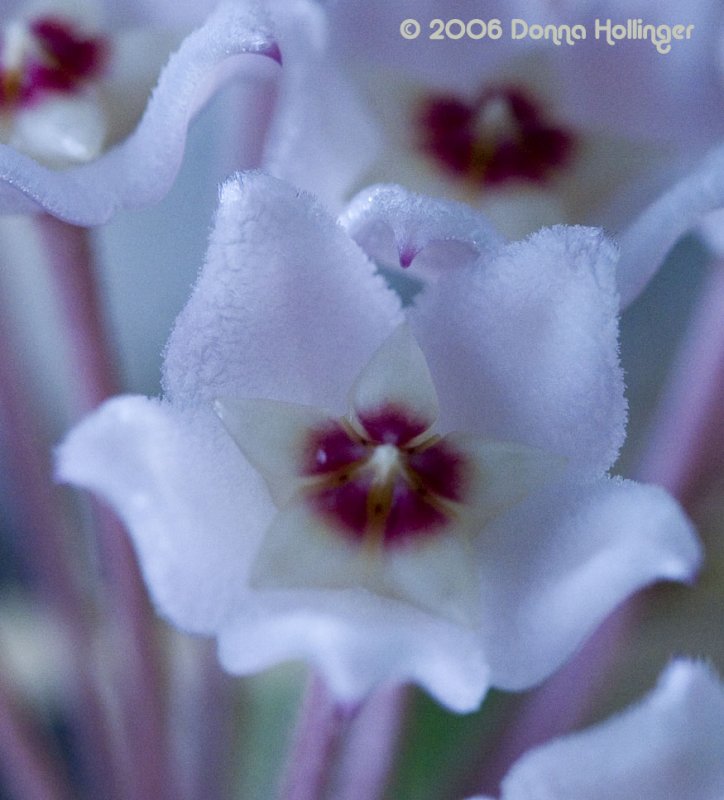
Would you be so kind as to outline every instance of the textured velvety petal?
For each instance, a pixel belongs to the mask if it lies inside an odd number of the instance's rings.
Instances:
[[[261,473],[268,485],[275,503],[280,507],[291,499],[299,487],[304,465],[304,450],[310,430],[318,430],[332,419],[331,415],[312,407],[259,399],[221,398],[214,404],[217,413],[233,438],[250,463]]]
[[[719,800],[724,794],[724,689],[714,674],[702,664],[680,660],[671,664],[663,674],[655,690],[637,705],[590,729],[555,740],[529,752],[514,765],[502,785],[502,800],[665,800]]]
[[[252,174],[232,179],[225,184],[205,266],[189,302],[178,319],[166,351],[165,388],[172,399],[182,402],[212,401],[219,397],[259,397],[311,405],[344,414],[348,391],[369,358],[402,319],[398,301],[364,255],[314,200],[288,185],[267,176]]]
[[[250,567],[259,540],[275,512],[261,478],[249,466],[210,407],[195,411],[181,412],[163,403],[138,397],[124,397],[110,401],[73,430],[59,449],[57,471],[61,480],[92,490],[106,499],[125,522],[134,541],[149,591],[160,612],[181,628],[196,632],[211,633],[241,604]]]
[[[372,258],[381,263],[408,267],[414,264],[415,271],[422,267],[433,271],[450,269],[462,264],[470,264],[482,254],[487,254],[498,247],[503,241],[484,216],[464,204],[430,198],[412,193],[399,186],[389,185],[376,185],[362,191],[350,203],[339,220],[351,236]]]
[[[47,99],[40,105],[31,107],[17,114],[9,144],[24,153],[37,159],[42,163],[57,167],[65,167],[72,164],[85,163],[97,157],[101,152],[107,133],[104,111],[97,96],[88,94],[77,96],[59,96]]]
[[[279,513],[265,536],[252,571],[252,587],[260,589],[329,589],[343,592],[352,589],[365,589],[375,595],[400,601],[472,629],[478,626],[477,578],[468,542],[461,532],[452,527],[441,534],[386,550],[347,539],[329,527],[301,499]]]
[[[263,164],[265,170],[315,194],[331,209],[339,209],[374,158],[378,145],[378,135],[369,114],[328,49],[327,23],[323,10],[307,0],[276,3],[279,36],[284,65],[276,114],[268,135]]]
[[[454,451],[463,455],[469,465],[467,486],[464,495],[464,504],[460,511],[468,519],[476,521],[478,525],[485,524],[546,484],[562,477],[566,464],[565,460],[550,453],[515,443],[490,441],[467,435],[454,433],[445,437],[443,441],[452,445]]]
[[[433,425],[438,413],[438,407],[435,389],[425,358],[407,324],[402,324],[376,351],[355,382],[350,397],[352,409],[357,421],[365,428],[365,420],[390,408],[403,409],[409,416],[409,423],[416,423],[419,428],[418,435]]]
[[[489,525],[480,533],[478,561],[481,573],[484,645],[494,685],[516,691],[541,681],[567,660],[577,647],[618,604],[638,589],[658,579],[690,580],[701,559],[700,547],[691,526],[678,505],[660,488],[619,480],[602,479],[591,484],[574,485],[562,484],[541,491]]]
[[[669,250],[682,235],[703,221],[707,213],[724,208],[724,146],[719,146],[709,154],[698,167],[654,202],[620,235],[621,257],[618,269],[618,280],[622,306],[626,306],[636,298],[662,263]]]
[[[411,605],[354,588],[338,592],[310,591],[297,592],[267,591],[252,595],[243,612],[220,635],[220,655],[223,667],[235,674],[251,674],[284,661],[304,660],[321,674],[339,701],[359,701],[378,686],[412,682],[422,686],[447,707],[459,712],[471,711],[479,705],[489,686],[487,669],[475,634],[471,629],[452,624],[436,615],[430,615]]]
[[[43,210],[75,224],[90,225],[107,221],[118,208],[137,208],[159,200],[167,191],[174,179],[182,159],[188,126],[193,116],[218,86],[230,77],[230,69],[239,63],[238,55],[258,52],[278,59],[278,50],[265,15],[257,8],[234,2],[226,2],[221,4],[202,27],[187,37],[178,51],[171,57],[161,75],[141,121],[133,134],[120,145],[88,164],[62,171],[48,169],[10,147],[0,144],[0,212],[22,212]]]
[[[623,441],[626,412],[618,354],[617,299],[614,276],[616,251],[598,230],[578,227],[545,229],[521,242],[505,246],[494,260],[482,260],[477,268],[455,270],[426,288],[410,315],[413,330],[427,358],[439,397],[441,433],[452,430],[480,434],[489,439],[519,442],[568,458],[571,468],[597,474],[610,468]]]

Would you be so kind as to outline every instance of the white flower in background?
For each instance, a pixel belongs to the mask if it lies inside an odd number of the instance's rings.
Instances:
[[[279,61],[279,52],[265,13],[252,3],[199,4],[193,14],[180,5],[176,15],[170,3],[110,3],[57,0],[38,4],[16,2],[4,11],[0,36],[0,212],[21,213],[44,210],[70,222],[86,225],[107,221],[117,208],[141,206],[160,199],[170,186],[182,160],[187,128],[196,112],[225,80],[245,67],[237,56],[247,53],[261,53]]]
[[[724,136],[724,85],[721,70],[722,5],[715,0],[692,0],[686,3],[604,0],[586,3],[487,3],[483,11],[478,3],[405,0],[359,4],[342,0],[324,5],[318,14],[316,38],[287,66],[278,119],[267,146],[267,169],[321,195],[335,208],[359,187],[378,180],[397,182],[426,193],[462,199],[483,208],[507,234],[518,236],[554,222],[596,223],[618,229]],[[673,42],[670,52],[662,56],[648,40],[618,41],[614,47],[595,37],[595,19],[643,19],[645,23],[692,24],[691,38]],[[431,20],[480,20],[500,19],[499,36],[474,39],[444,34],[431,41]],[[532,24],[584,24],[588,37],[571,45],[512,36],[524,28],[516,19]],[[360,121],[344,138],[333,135],[340,111],[355,102]],[[422,33],[412,40],[400,35],[400,25],[407,17],[419,21]],[[293,76],[305,70],[315,75],[302,94]],[[327,169],[315,157],[325,154]]]
[[[231,179],[224,187],[205,267],[168,343],[164,372],[165,398],[122,397],[111,401],[71,432],[58,454],[60,479],[98,491],[119,511],[131,532],[152,597],[163,614],[185,630],[218,636],[222,664],[232,673],[247,674],[289,659],[304,659],[320,670],[339,699],[355,701],[379,684],[410,681],[423,685],[446,706],[461,711],[475,708],[491,685],[518,690],[543,679],[563,662],[611,609],[637,588],[659,578],[687,580],[698,566],[699,547],[681,510],[662,490],[607,476],[624,437],[625,405],[617,348],[617,299],[614,286],[615,250],[596,229],[560,227],[542,231],[526,241],[503,245],[463,207],[397,192],[401,223],[421,248],[432,247],[434,277],[407,310],[345,230],[308,196],[275,179],[255,174]],[[481,255],[436,263],[444,248]],[[447,225],[451,241],[438,242]]]
[[[525,755],[514,765],[502,783],[501,800],[679,800],[719,800],[724,794],[724,692],[718,679],[702,664],[680,660],[671,664],[662,675],[656,688],[641,703],[590,729],[555,740],[536,748]]]

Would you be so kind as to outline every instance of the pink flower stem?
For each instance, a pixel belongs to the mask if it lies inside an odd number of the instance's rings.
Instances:
[[[557,736],[567,733],[582,723],[615,660],[616,649],[633,628],[639,612],[637,604],[628,602],[612,613],[567,664],[552,676],[545,684],[524,696],[491,751],[477,768],[472,786],[458,787],[454,796],[460,797],[460,791],[498,796],[500,782],[515,761],[530,749]]]
[[[639,479],[663,485],[688,507],[706,490],[708,480],[724,471],[724,261],[716,262],[704,282],[695,315],[678,353],[663,399],[659,406],[637,474]]]
[[[338,780],[332,796],[337,800],[377,800],[383,796],[389,780],[399,748],[400,734],[408,703],[408,689],[403,686],[393,686],[378,691],[363,705],[350,731],[340,763]]]
[[[41,597],[61,621],[70,640],[71,668],[78,687],[77,707],[70,709],[72,721],[77,717],[83,765],[98,798],[122,798],[112,792],[115,783],[105,711],[98,689],[93,667],[93,620],[76,584],[73,566],[69,554],[71,536],[58,490],[53,486],[44,435],[38,424],[39,417],[19,366],[12,331],[8,330],[6,309],[0,308],[0,426],[4,433],[5,458],[8,466],[7,475],[19,537],[20,555],[28,566]],[[8,721],[6,737],[17,729]]]
[[[176,663],[171,724],[182,800],[224,800],[229,797],[233,778],[232,767],[234,756],[234,721],[238,681],[223,671],[219,665],[215,642],[195,639],[184,641],[184,646],[175,648]]]
[[[135,557],[129,540],[121,525],[107,509],[96,507],[102,566],[107,583],[108,609],[113,621],[112,630],[123,657],[124,670],[119,674],[122,721],[128,757],[129,796],[137,800],[171,800],[174,796],[168,761],[168,742],[162,698],[163,694],[151,613]],[[76,404],[78,418],[118,390],[119,382],[115,366],[116,359],[106,333],[89,231],[70,225],[48,215],[37,217],[37,227],[44,246],[63,317],[70,348],[72,369],[76,382]]]
[[[18,707],[11,693],[0,677],[0,769],[7,788],[15,800],[70,800],[73,796],[65,770],[53,753],[49,743],[44,741],[30,716]]]
[[[724,470],[724,276],[724,263],[717,263],[702,288],[701,295],[666,388],[636,473],[637,479],[664,486],[689,508],[707,488],[707,482]],[[485,762],[476,788],[484,793],[497,794],[499,782],[515,760],[531,747],[567,732],[584,721],[593,699],[615,663],[619,648],[634,631],[646,598],[635,597],[615,611],[568,664],[541,687],[529,695]]]
[[[357,711],[357,706],[337,704],[320,677],[312,676],[302,706],[280,795],[280,800],[332,800],[331,790],[337,759],[342,742]]]

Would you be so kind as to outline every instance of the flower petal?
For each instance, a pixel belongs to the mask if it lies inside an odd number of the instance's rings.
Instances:
[[[697,168],[661,196],[646,209],[620,234],[621,257],[618,267],[618,279],[622,307],[629,305],[644,288],[663,261],[669,250],[682,235],[704,220],[707,213],[724,208],[724,144],[711,151]]]
[[[299,0],[293,3],[284,3],[278,19],[279,34],[284,60],[284,67],[276,113],[268,134],[263,163],[263,169],[317,195],[329,209],[338,210],[352,186],[373,160],[378,145],[377,136],[368,114],[327,49],[328,30],[325,10],[310,2]]]
[[[693,576],[702,555],[692,527],[677,504],[659,487],[641,485],[627,481],[602,479],[590,484],[573,485],[561,484],[542,491],[490,524],[480,535],[478,560],[482,574],[483,639],[495,686],[516,691],[539,682],[562,664],[609,612],[634,591],[657,579],[685,580]]]
[[[108,402],[71,432],[58,451],[57,473],[61,480],[93,490],[103,496],[123,518],[133,539],[150,593],[162,614],[187,631],[211,633],[241,604],[254,552],[274,510],[262,481],[245,461],[210,409],[181,412],[165,404],[139,397],[122,397]]]
[[[78,225],[95,225],[106,221],[120,208],[137,208],[159,200],[167,192],[175,177],[183,156],[188,125],[194,115],[222,81],[229,78],[229,66],[240,53],[259,53],[278,60],[278,50],[265,14],[254,6],[232,2],[222,2],[211,15],[204,25],[186,38],[180,48],[169,60],[147,105],[145,114],[132,136],[91,163],[60,172],[44,167],[10,147],[0,144],[0,213],[17,213],[42,210]]]
[[[370,356],[401,320],[400,303],[358,248],[312,199],[284,183],[257,173],[232,179],[225,184],[205,266],[189,302],[178,319],[167,348],[164,373],[164,385],[170,398],[181,403],[212,401],[219,397],[262,397],[328,408],[342,414],[346,405],[346,393]]]
[[[450,272],[424,291],[410,314],[411,325],[428,361],[438,393],[441,430],[458,430],[492,439],[526,444],[567,458],[572,469],[597,475],[610,468],[624,439],[626,410],[622,374],[618,359],[617,299],[614,278],[615,250],[597,229],[554,227],[503,248],[494,259],[481,261],[477,268]]]
[[[356,380],[350,396],[351,404],[355,420],[373,439],[378,440],[372,429],[379,427],[380,417],[388,413],[402,412],[404,419],[416,432],[411,432],[410,439],[424,432],[434,424],[438,413],[437,396],[426,361],[407,324],[403,324],[395,330],[373,355]]]
[[[416,269],[422,267],[433,271],[449,269],[453,265],[470,264],[482,254],[498,248],[504,241],[482,214],[461,203],[433,199],[412,193],[399,186],[389,185],[377,185],[363,190],[349,204],[340,219],[342,225],[370,257],[382,263],[408,267],[414,262]]]
[[[441,533],[394,548],[369,547],[365,541],[351,541],[325,525],[303,498],[279,512],[265,537],[252,572],[252,586],[259,589],[326,589],[335,590],[364,589],[373,594],[407,603],[463,626],[474,628],[478,620],[477,580],[467,536],[452,526]]]
[[[379,686],[411,682],[419,684],[450,709],[460,712],[471,711],[479,705],[489,686],[486,666],[474,632],[412,606],[358,589],[339,591],[271,591],[254,593],[241,614],[221,632],[219,640],[221,664],[233,674],[250,674],[288,660],[303,660],[311,664],[323,677],[340,702],[357,702]]]
[[[566,462],[561,457],[516,443],[491,441],[456,433],[445,436],[443,442],[452,444],[453,450],[463,455],[471,466],[471,474],[460,511],[478,529],[548,483],[558,480],[563,474]]]
[[[217,413],[243,453],[255,469],[259,471],[266,481],[276,505],[281,506],[289,502],[299,487],[304,465],[306,439],[311,431],[330,423],[331,415],[312,407],[259,399],[220,398],[214,405]]]
[[[13,124],[10,145],[25,153],[42,161],[59,167],[90,161],[100,153],[106,134],[106,121],[98,97],[89,93],[84,95],[50,97],[40,105],[31,107],[18,113]]]
[[[724,692],[718,679],[702,664],[679,660],[671,664],[663,674],[655,690],[639,704],[608,720],[585,731],[561,738],[532,750],[514,765],[502,784],[502,800],[646,800],[661,800],[665,798],[685,798],[689,800],[719,800],[724,786]]]

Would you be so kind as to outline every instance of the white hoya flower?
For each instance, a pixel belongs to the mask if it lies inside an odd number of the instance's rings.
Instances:
[[[413,196],[400,200],[400,214],[418,247],[437,245],[427,266],[435,276],[406,310],[363,251],[312,198],[275,179],[252,173],[225,184],[206,263],[166,348],[163,400],[124,396],[110,401],[72,431],[59,451],[59,477],[102,494],[127,522],[150,592],[161,613],[185,630],[218,637],[221,662],[232,673],[248,674],[286,660],[305,659],[319,669],[340,701],[357,701],[379,684],[413,681],[460,712],[475,708],[491,685],[518,690],[538,682],[562,664],[603,618],[632,591],[658,578],[688,580],[699,564],[699,546],[681,510],[661,489],[606,476],[624,438],[625,404],[617,348],[616,251],[596,229],[556,227],[509,246],[475,226],[468,208]],[[479,248],[480,255],[437,264],[444,228],[450,232],[449,254]]]
[[[315,34],[299,38],[286,61],[277,116],[267,143],[265,169],[317,194],[336,209],[362,186],[378,181],[401,183],[423,193],[462,199],[485,210],[508,235],[518,236],[556,222],[595,224],[617,231],[724,137],[724,86],[721,67],[722,5],[718,0],[592,0],[572,2],[545,0],[489,0],[483,9],[475,0],[382,0],[305,3],[300,0],[277,0],[273,3],[304,19]],[[663,56],[649,39],[633,38],[644,26],[672,26],[678,22],[686,29]],[[631,36],[610,45],[599,25],[627,23],[636,22]],[[401,25],[407,18],[418,22],[420,34],[412,39],[401,35]],[[533,38],[524,32],[548,26],[549,38]],[[566,39],[575,24],[586,32],[586,38]],[[561,33],[558,43],[549,36],[552,28]]]
[[[183,158],[187,128],[196,112],[230,75],[244,69],[240,54],[263,54],[279,62],[281,56],[266,12],[253,2],[198,3],[195,9],[163,0],[136,3],[83,0],[46,0],[6,3],[0,28],[0,214],[45,211],[74,224],[91,225],[107,221],[118,208],[139,207],[160,199],[170,186]]]
[[[531,750],[515,763],[502,783],[501,800],[680,800],[719,800],[724,794],[724,691],[718,678],[701,663],[680,660],[672,663],[662,675],[656,688],[639,704],[587,730],[560,738]],[[481,797],[469,800],[489,800]]]

